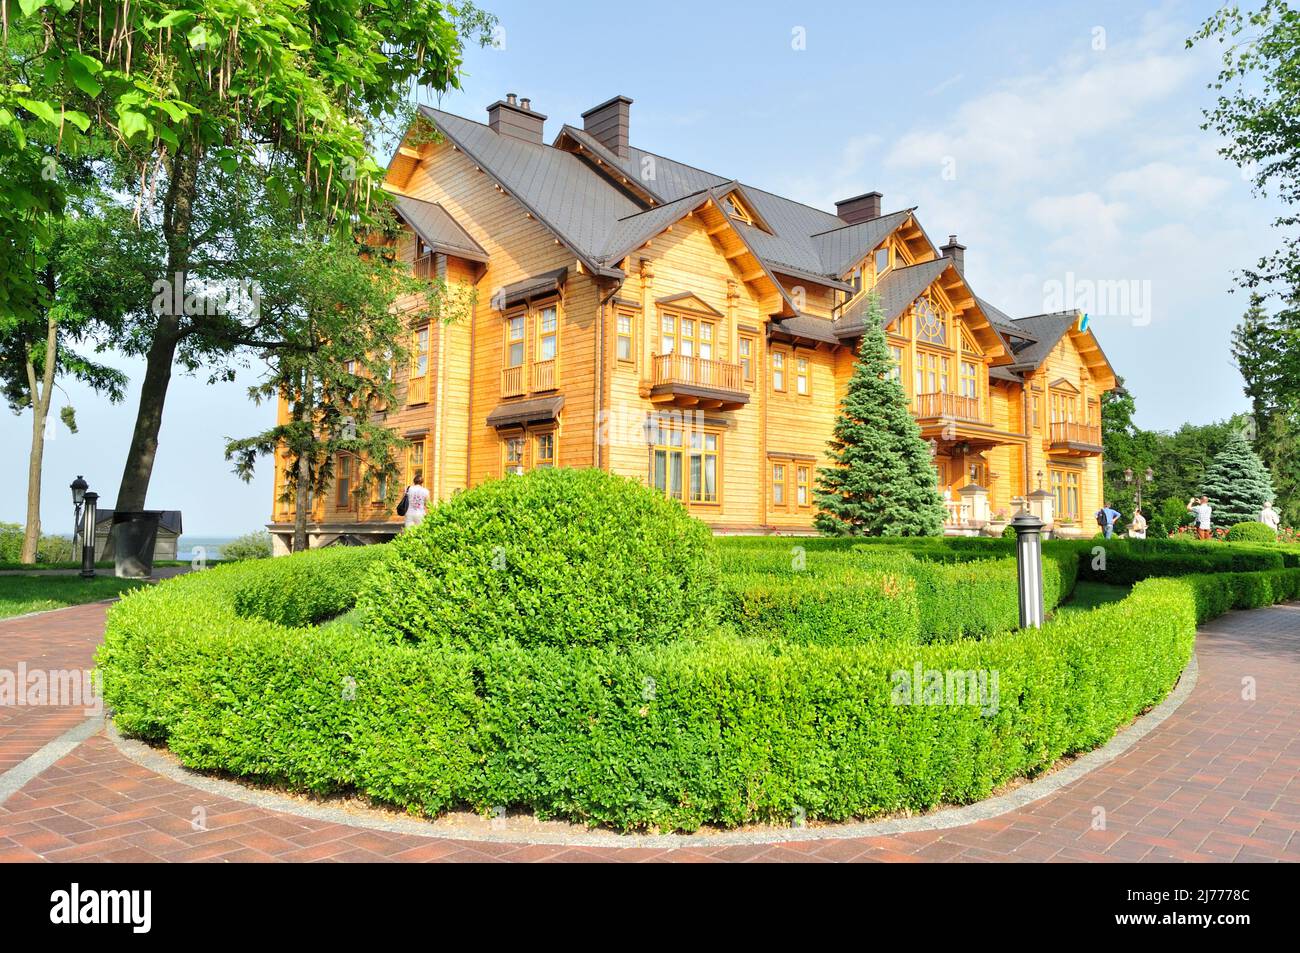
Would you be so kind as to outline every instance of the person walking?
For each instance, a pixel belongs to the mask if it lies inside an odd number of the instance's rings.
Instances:
[[[425,518],[430,493],[423,485],[423,478],[422,473],[417,471],[413,478],[413,483],[406,488],[397,512],[404,517],[404,527],[408,528],[420,524]]]
[[[1198,503],[1195,497],[1190,500],[1186,509],[1194,514],[1198,539],[1203,541],[1211,539],[1212,530],[1212,508],[1209,503],[1207,496],[1202,495]]]
[[[1133,518],[1129,525],[1128,532],[1129,539],[1146,539],[1147,535],[1147,522],[1140,509],[1141,508],[1135,507]]]
[[[1280,516],[1273,508],[1272,501],[1267,501],[1264,506],[1259,516],[1259,522],[1269,527],[1275,535],[1279,532],[1280,524]]]
[[[1121,515],[1118,511],[1114,510],[1108,503],[1103,505],[1103,508],[1097,512],[1096,516],[1098,525],[1102,528],[1104,538],[1108,539],[1112,538],[1115,525]]]

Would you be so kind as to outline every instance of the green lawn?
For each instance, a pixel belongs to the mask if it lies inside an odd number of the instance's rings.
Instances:
[[[34,564],[0,561],[0,571],[10,571],[37,572],[47,570],[57,570],[80,569],[82,563],[78,560],[62,562],[38,562]],[[169,560],[160,560],[153,563],[154,568],[189,566],[188,562]],[[112,560],[101,560],[95,563],[97,569],[113,569],[115,565]],[[217,560],[208,560],[210,564]]]
[[[34,612],[70,606],[112,598],[127,590],[146,584],[140,581],[119,579],[112,577],[100,577],[90,580],[84,580],[77,576],[0,576],[0,619]]]
[[[1099,606],[1119,601],[1127,597],[1131,591],[1130,587],[1086,581],[1079,581],[1070,599],[1058,606],[1057,614],[1088,611]]]

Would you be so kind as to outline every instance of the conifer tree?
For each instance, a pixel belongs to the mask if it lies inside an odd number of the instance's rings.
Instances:
[[[1215,457],[1206,474],[1202,492],[1210,499],[1215,524],[1229,527],[1238,522],[1257,521],[1264,503],[1274,501],[1274,489],[1267,469],[1252,449],[1242,433],[1233,430],[1229,435],[1224,447]]]
[[[860,342],[857,361],[837,418],[830,446],[833,464],[819,469],[815,496],[819,511],[815,522],[819,530],[830,535],[919,536],[941,534],[945,514],[929,447],[922,439],[918,425],[908,409],[906,396],[900,382],[889,377],[892,367],[884,337],[883,318],[878,301],[873,294],[868,307],[867,328]]]

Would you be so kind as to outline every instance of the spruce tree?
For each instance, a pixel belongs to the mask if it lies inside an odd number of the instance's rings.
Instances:
[[[945,512],[929,447],[922,439],[918,425],[908,409],[906,396],[900,382],[890,379],[891,363],[884,338],[883,320],[878,301],[873,294],[866,319],[867,328],[861,340],[856,364],[837,418],[830,447],[833,464],[819,469],[815,496],[818,505],[817,528],[828,535],[919,536],[941,535]]]
[[[1242,433],[1233,430],[1229,435],[1223,448],[1214,458],[1205,476],[1202,493],[1210,498],[1215,525],[1229,527],[1238,522],[1258,520],[1263,504],[1274,499],[1274,491],[1268,470],[1252,449]]]

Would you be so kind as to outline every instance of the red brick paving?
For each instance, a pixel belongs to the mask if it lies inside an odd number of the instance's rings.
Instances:
[[[891,836],[795,841],[781,844],[721,845],[701,841],[671,850],[648,842],[629,848],[491,843],[429,838],[341,825],[257,808],[162,777],[128,759],[104,735],[94,735],[0,805],[0,861],[325,861],[329,862],[670,861],[878,862],[945,861],[1300,861],[1300,661],[1300,605],[1228,614],[1202,630],[1198,641],[1199,677],[1194,691],[1172,716],[1116,759],[1026,808],[959,828]],[[0,667],[15,669],[18,662],[64,669],[88,665],[102,631],[104,606],[85,606],[0,624]],[[0,771],[12,766],[83,719],[81,709],[0,709]],[[1246,679],[1254,679],[1256,700],[1242,699]],[[1105,811],[1105,829],[1092,829],[1099,808]]]

